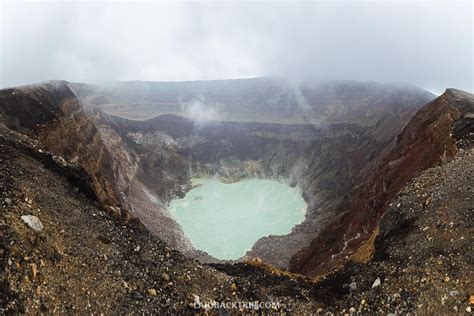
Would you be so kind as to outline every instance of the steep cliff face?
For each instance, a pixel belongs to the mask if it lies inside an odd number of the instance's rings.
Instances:
[[[366,170],[367,181],[361,183],[356,187],[342,207],[338,211],[339,215],[326,227],[319,233],[318,237],[311,242],[310,246],[300,251],[291,259],[290,270],[313,276],[323,275],[340,266],[349,260],[360,261],[367,261],[372,257],[374,248],[373,244],[379,230],[379,222],[390,203],[397,195],[403,186],[421,171],[451,159],[457,152],[457,144],[459,137],[464,142],[469,142],[472,137],[472,113],[474,113],[474,97],[470,94],[449,88],[445,93],[419,110],[406,126],[398,137],[396,145],[381,161],[377,167]]]
[[[34,86],[27,86],[14,89],[3,90],[0,95],[0,108],[8,125],[36,137],[40,144],[63,160],[64,164],[70,164],[80,166],[85,169],[92,180],[94,190],[100,202],[126,217],[126,206],[123,199],[123,192],[127,191],[130,179],[134,177],[137,170],[137,160],[133,153],[128,152],[125,148],[120,137],[111,127],[102,113],[98,110],[92,110],[88,112],[82,107],[74,94],[69,88],[67,82],[56,81]]]

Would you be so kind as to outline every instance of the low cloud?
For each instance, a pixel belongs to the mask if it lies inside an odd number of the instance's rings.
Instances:
[[[97,82],[111,80],[148,80],[161,81],[236,78],[268,75],[308,81],[335,79],[344,79],[411,82],[436,93],[449,86],[473,91],[473,1],[354,1],[350,0],[303,2],[181,2],[117,2],[105,1],[30,2],[2,1],[1,38],[1,85],[15,85],[53,79],[88,82]]]

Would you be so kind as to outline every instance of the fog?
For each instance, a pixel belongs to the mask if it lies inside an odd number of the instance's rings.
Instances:
[[[262,76],[276,76],[290,79],[294,82],[339,79],[371,80],[385,82],[410,82],[438,94],[450,86],[473,92],[473,5],[471,1],[380,1],[362,2],[346,0],[326,2],[181,2],[109,2],[31,2],[1,1],[1,47],[0,78],[2,87],[56,79],[83,82],[100,82],[114,80],[142,80],[165,81],[240,78]]]

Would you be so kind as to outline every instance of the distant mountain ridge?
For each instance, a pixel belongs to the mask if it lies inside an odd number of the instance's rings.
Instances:
[[[416,86],[405,84],[383,84],[374,82],[336,81],[313,84],[296,84],[280,79],[264,77],[260,78],[204,81],[164,82],[129,81],[103,85],[71,84],[72,88],[79,97],[94,105],[98,105],[108,113],[133,119],[145,119],[164,114],[175,114],[193,117],[199,112],[213,111],[213,120],[260,121],[285,123],[346,122],[350,120],[364,124],[373,124],[387,107],[398,114],[402,113],[406,107],[419,106],[433,99],[434,95]]]

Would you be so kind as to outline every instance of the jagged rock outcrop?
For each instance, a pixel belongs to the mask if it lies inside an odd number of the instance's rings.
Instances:
[[[97,109],[93,109],[88,113],[70,89],[67,82],[61,81],[55,81],[39,85],[21,87],[13,89],[3,90],[0,95],[0,110],[9,125],[19,130],[35,136],[40,144],[56,155],[65,159],[65,163],[80,166],[86,170],[92,181],[94,191],[101,203],[123,216],[127,216],[127,211],[126,203],[123,198],[123,192],[127,191],[130,181],[137,171],[138,166],[136,156],[126,150],[119,135],[112,128],[103,113]]]
[[[339,215],[320,232],[317,238],[312,241],[310,245],[297,253],[291,260],[290,270],[296,272],[314,276],[323,275],[341,266],[349,260],[360,261],[366,261],[371,259],[374,249],[374,241],[378,233],[380,221],[388,206],[404,185],[423,170],[444,162],[452,158],[457,152],[458,137],[463,137],[462,142],[472,137],[472,124],[471,115],[474,111],[474,98],[471,94],[452,89],[448,89],[444,94],[426,105],[416,113],[398,137],[396,145],[381,161],[378,167],[370,169],[366,172],[368,180],[362,183],[352,192],[347,200],[339,210]]]

